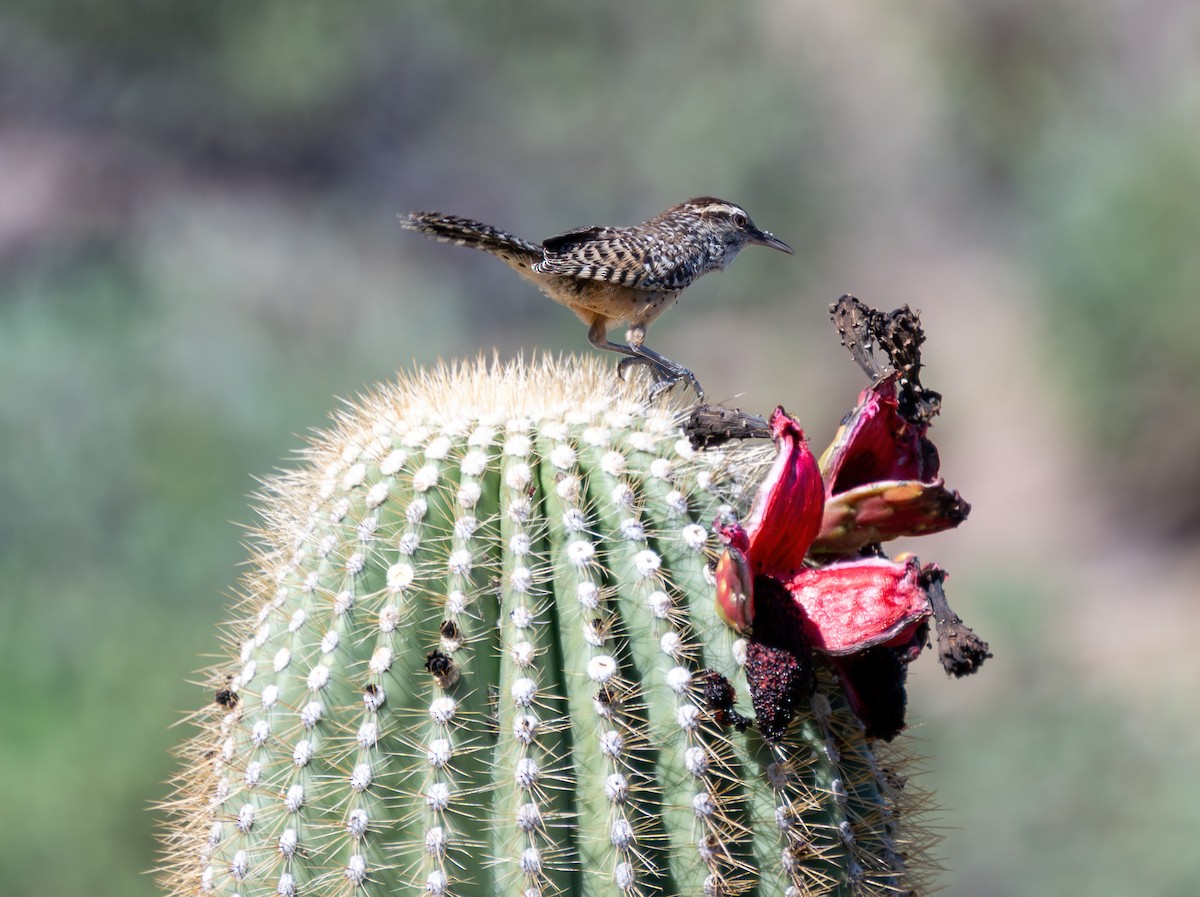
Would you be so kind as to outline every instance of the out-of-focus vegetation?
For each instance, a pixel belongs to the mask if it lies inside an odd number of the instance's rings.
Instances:
[[[840,4],[810,2],[390,3],[8,0],[0,14],[0,732],[0,894],[154,894],[151,802],[166,795],[172,720],[205,698],[184,681],[210,651],[237,577],[249,493],[344,396],[406,364],[492,351],[585,350],[581,325],[491,260],[400,232],[393,215],[420,206],[473,215],[534,239],[589,223],[632,223],[692,194],[733,198],[798,250],[796,259],[750,249],[728,272],[705,279],[656,325],[653,345],[696,370],[713,397],[760,409],[784,401],[823,443],[861,384],[828,327],[824,306],[847,289],[882,307],[908,302],[926,311],[928,382],[947,396],[937,433],[948,479],[976,505],[970,522],[928,549],[951,568],[955,603],[997,653],[976,679],[950,690],[924,671],[910,689],[947,833],[945,886],[971,895],[1179,894],[1200,875],[1200,737],[1193,719],[1200,667],[1188,636],[1200,622],[1195,596],[1200,485],[1200,7],[1184,2]]]

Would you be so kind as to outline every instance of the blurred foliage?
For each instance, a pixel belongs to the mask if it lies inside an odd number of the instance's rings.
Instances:
[[[834,421],[856,390],[825,326],[821,306],[859,283],[892,284],[885,248],[940,247],[921,262],[931,278],[984,246],[1028,284],[1028,298],[978,291],[953,303],[1009,302],[1024,322],[1024,343],[1003,347],[1009,365],[1057,371],[1046,393],[1067,395],[1080,460],[1127,502],[1129,533],[1152,525],[1183,544],[1200,525],[1199,255],[1197,10],[1165,0],[1136,5],[1000,0],[921,7],[793,2],[497,3],[150,0],[9,0],[0,11],[0,556],[0,674],[6,684],[0,746],[0,894],[154,894],[151,801],[164,797],[175,717],[204,698],[184,682],[209,651],[243,552],[248,495],[334,404],[402,365],[487,351],[582,350],[580,325],[491,260],[401,236],[393,216],[412,207],[445,208],[538,238],[584,224],[634,222],[688,196],[710,193],[745,203],[759,223],[797,246],[798,258],[751,256],[688,291],[686,307],[655,327],[656,347],[690,362],[708,385],[755,383],[745,408],[796,395],[805,419]],[[993,641],[998,692],[926,727],[941,800],[954,809],[946,882],[959,892],[999,894],[1177,894],[1198,870],[1180,834],[1196,830],[1195,742],[1176,703],[1139,692],[1137,701],[1076,684],[1051,612],[1056,602],[999,566],[953,586],[979,609],[971,623]],[[1157,740],[1127,731],[1129,713],[1148,706],[1168,721]],[[940,297],[884,293],[869,302],[923,305]],[[933,337],[949,344],[944,318],[928,317]]]
[[[950,97],[964,113],[954,118],[979,172],[981,185],[1011,222],[1016,247],[1044,284],[1048,351],[1078,399],[1074,411],[1111,471],[1129,512],[1161,535],[1190,540],[1200,533],[1200,420],[1200,342],[1192,336],[1200,325],[1200,255],[1196,248],[1200,225],[1200,97],[1196,70],[1148,63],[1135,68],[1132,61],[1149,48],[1138,39],[1147,22],[1096,17],[1090,8],[1060,2],[1040,5],[989,0],[954,15],[939,40],[960,77],[950,81]],[[1149,11],[1161,40],[1154,49],[1166,59],[1194,48],[1200,33],[1200,15],[1193,9],[1178,21],[1163,19],[1170,3]],[[1170,415],[1170,431],[1159,425]]]
[[[1078,411],[1089,415],[1088,425],[1102,451],[1126,473],[1122,485],[1129,509],[1157,532],[1191,540],[1200,534],[1200,481],[1200,377],[1200,254],[1196,247],[1200,229],[1200,165],[1200,119],[1193,114],[1180,121],[1155,122],[1133,135],[1098,134],[1067,152],[1062,147],[1047,164],[1042,187],[1029,195],[1031,252],[1055,297],[1048,311],[1055,351],[1081,401]]]
[[[937,747],[933,766],[939,804],[954,808],[953,825],[945,830],[942,851],[963,892],[978,897],[1014,897],[1018,895],[1169,895],[1185,893],[1200,870],[1200,860],[1190,846],[1200,821],[1194,769],[1195,734],[1189,708],[1133,710],[1077,661],[1069,643],[1084,627],[1061,606],[1061,584],[1049,578],[1026,577],[998,567],[985,578],[973,570],[971,583],[954,583],[959,593],[972,595],[972,619],[988,634],[996,656],[990,674],[1005,683],[998,689],[994,678],[983,697],[966,697],[956,709],[919,728],[914,735]],[[1096,663],[1119,662],[1117,656],[1096,659]],[[1022,824],[1010,827],[1004,820],[1019,820]]]

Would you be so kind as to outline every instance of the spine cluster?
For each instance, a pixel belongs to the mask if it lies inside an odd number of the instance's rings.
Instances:
[[[906,789],[894,746],[881,758],[827,674],[787,735],[775,745],[730,725],[706,697],[708,670],[728,678],[747,712],[743,644],[718,618],[713,605],[714,520],[743,513],[769,448],[693,452],[670,404],[645,405],[603,366],[573,360],[498,368],[481,364],[404,381],[364,399],[310,446],[304,465],[271,483],[262,503],[264,524],[226,656],[212,672],[215,700],[197,716],[198,732],[188,743],[165,846],[164,883],[171,894],[271,895],[394,894],[470,897],[873,894],[916,892],[924,838],[906,817],[921,801]]]

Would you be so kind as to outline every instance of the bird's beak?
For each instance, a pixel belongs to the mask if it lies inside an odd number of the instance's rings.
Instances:
[[[749,230],[749,242],[753,244],[766,246],[789,254],[794,254],[794,250],[786,243],[769,232],[754,229]]]

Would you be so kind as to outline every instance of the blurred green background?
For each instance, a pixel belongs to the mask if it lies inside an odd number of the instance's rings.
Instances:
[[[0,754],[0,894],[154,895],[154,813],[184,730],[170,724],[211,697],[187,681],[218,647],[215,624],[230,612],[256,480],[287,461],[337,404],[404,366],[489,352],[585,351],[583,327],[493,260],[400,231],[394,215],[418,207],[471,215],[535,239],[585,224],[634,223],[693,194],[731,198],[798,250],[796,258],[750,249],[729,272],[702,280],[653,330],[651,345],[694,368],[712,397],[762,411],[783,401],[822,446],[863,383],[835,341],[825,306],[846,290],[879,307],[919,306],[929,335],[926,381],[946,395],[936,434],[947,479],[975,505],[967,526],[913,546],[950,569],[954,603],[997,655],[974,679],[949,684],[928,660],[914,667],[909,705],[939,804],[946,893],[979,895],[1179,895],[1200,881],[1200,651],[1200,550],[1200,4],[1170,0],[984,0],[972,3],[814,2],[400,3],[8,0],[0,14]]]

